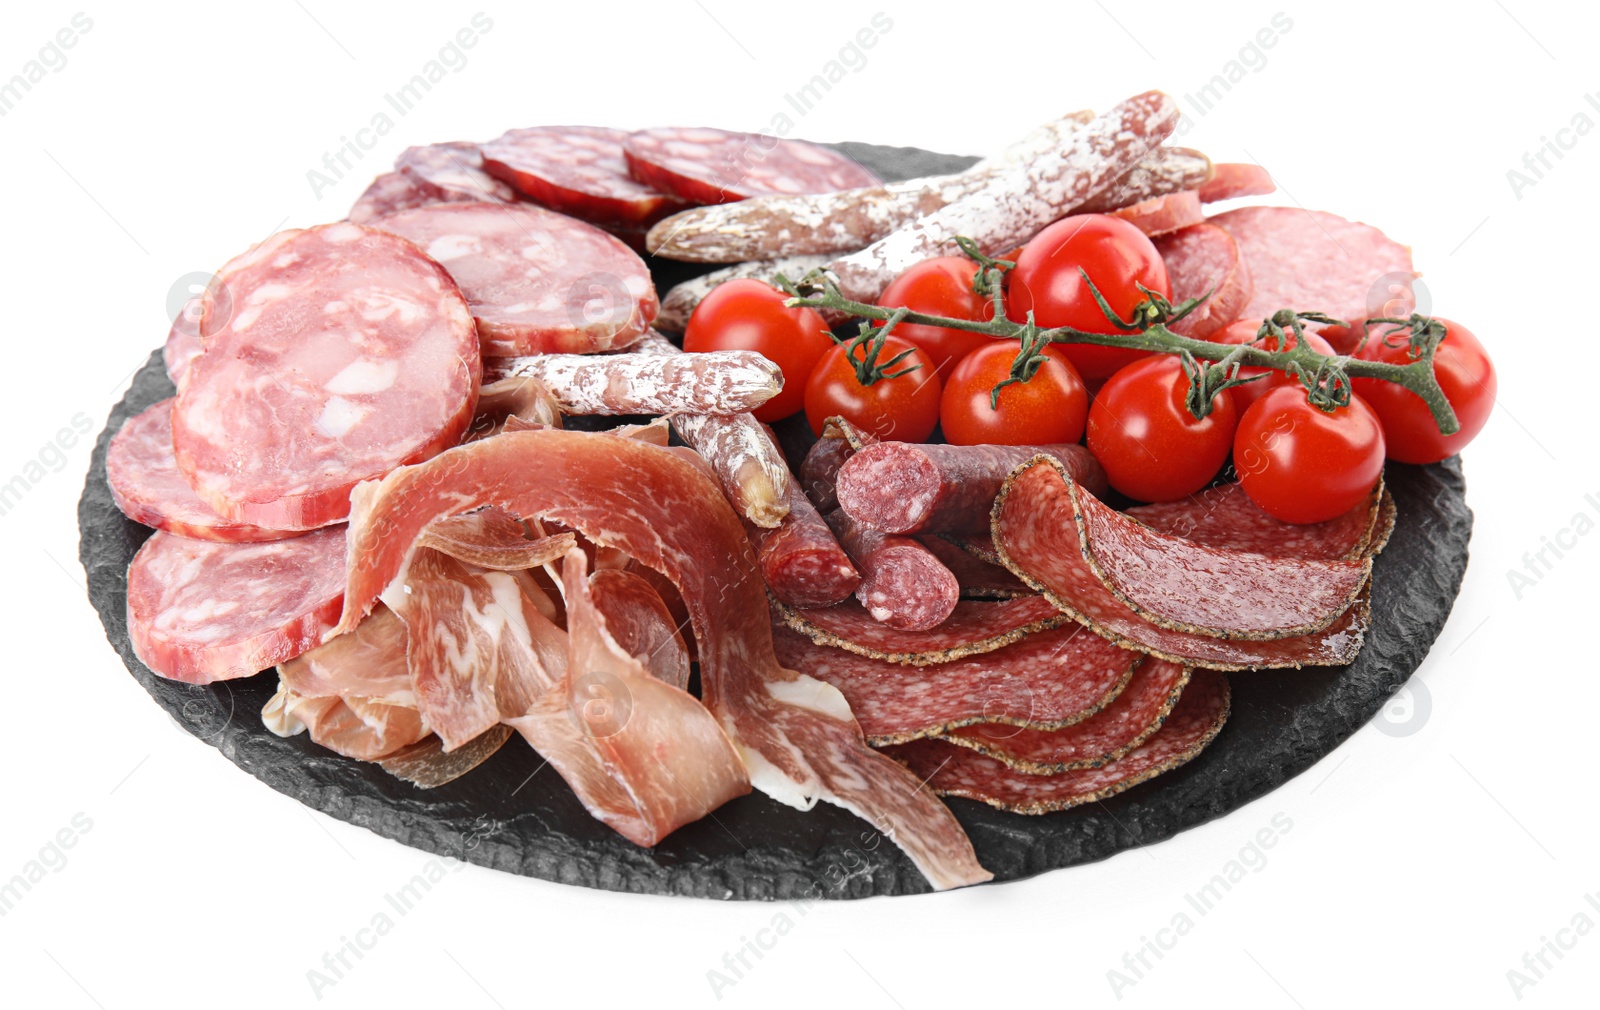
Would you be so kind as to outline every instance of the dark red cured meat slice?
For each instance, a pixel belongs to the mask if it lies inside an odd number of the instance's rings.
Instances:
[[[1379,518],[1382,487],[1375,488],[1370,500],[1334,520],[1313,524],[1288,524],[1271,516],[1247,497],[1239,483],[1229,483],[1208,488],[1179,501],[1139,506],[1126,510],[1126,514],[1161,532],[1213,546],[1280,557],[1328,560],[1364,557],[1374,545],[1374,532]]]
[[[802,609],[831,606],[849,598],[861,584],[861,575],[823,517],[805,496],[795,479],[786,482],[782,500],[788,509],[776,527],[760,527],[746,517],[743,521],[756,554],[762,575],[770,591],[782,603]]]
[[[1408,316],[1416,305],[1411,285],[1416,275],[1409,248],[1394,241],[1375,228],[1325,212],[1279,207],[1243,207],[1208,219],[1231,233],[1247,261],[1254,284],[1253,296],[1239,318],[1265,318],[1280,309],[1322,312],[1351,323],[1352,327],[1319,327],[1319,332],[1342,353],[1350,353],[1360,336],[1359,324],[1367,318]]]
[[[994,538],[1004,564],[1068,615],[1111,641],[1175,662],[1223,670],[1339,665],[1350,662],[1359,650],[1370,617],[1365,594],[1330,626],[1314,634],[1271,641],[1227,640],[1162,627],[1143,619],[1113,594],[1090,566],[1078,544],[1073,503],[1059,472],[1046,462],[1027,468],[1009,481],[997,501]]]
[[[1004,601],[959,601],[949,617],[936,628],[914,632],[892,628],[875,620],[858,602],[853,600],[831,607],[802,611],[782,611],[783,622],[818,643],[886,661],[915,666],[938,664],[1003,648],[1033,633],[1066,624],[1068,618],[1041,596],[1032,596]]]
[[[405,149],[396,160],[396,168],[426,188],[431,187],[438,198],[437,202],[457,202],[476,201],[496,203],[511,203],[516,201],[516,194],[506,183],[492,177],[485,171],[480,146],[469,142],[448,142]]]
[[[925,535],[918,539],[956,576],[962,598],[977,599],[1010,599],[1035,594],[1020,579],[996,562],[984,560],[938,535]]]
[[[482,354],[488,358],[549,353],[592,353],[625,346],[647,331],[658,310],[657,296],[646,265],[633,251],[605,232],[564,215],[531,206],[505,207],[481,203],[455,203],[405,211],[382,219],[377,225],[414,242],[453,276],[476,319]]]
[[[1216,737],[1229,715],[1230,695],[1227,678],[1217,672],[1197,671],[1160,731],[1127,755],[1100,767],[1049,775],[1034,775],[1012,769],[994,758],[938,740],[921,740],[886,751],[905,764],[939,794],[980,800],[998,808],[1026,814],[1041,814],[1109,797],[1188,762]]]
[[[844,695],[869,741],[875,745],[901,742],[976,723],[1060,727],[1088,719],[1111,703],[1124,688],[1141,656],[1115,647],[1074,625],[1040,632],[1001,650],[960,659],[934,668],[914,668],[864,656],[812,642],[799,633],[780,627],[773,631],[779,658],[784,665],[833,685]]]
[[[107,479],[118,507],[133,521],[188,538],[229,542],[249,542],[277,540],[300,535],[297,531],[271,530],[223,518],[197,496],[179,471],[172,448],[172,398],[158,402],[127,421],[110,443],[106,461]]]
[[[636,658],[650,675],[681,690],[688,690],[691,669],[688,648],[677,624],[661,596],[647,578],[633,572],[617,569],[601,569],[589,575],[589,591],[594,608],[603,616],[606,630],[623,650]]]
[[[461,202],[467,198],[459,196],[449,197],[438,189],[403,172],[395,171],[379,175],[354,203],[345,218],[353,223],[368,224],[385,215],[444,202]]]
[[[935,627],[949,617],[960,598],[960,586],[953,573],[927,548],[913,538],[883,533],[857,523],[840,509],[827,515],[827,521],[861,574],[861,581],[855,593],[857,599],[875,620],[900,630],[919,631]]]
[[[345,588],[346,532],[342,526],[284,540],[262,543],[228,543],[194,540],[159,531],[145,542],[130,565],[128,574],[127,615],[130,640],[136,655],[154,672],[169,679],[199,684],[251,676],[263,669],[290,660],[316,645],[339,620]]]
[[[1125,755],[1159,730],[1190,679],[1190,671],[1182,665],[1155,659],[1142,663],[1113,702],[1090,718],[1061,729],[1041,729],[986,723],[941,732],[943,740],[976,750],[1015,769],[1033,774],[1054,774],[1079,768],[1097,767]]]
[[[646,229],[656,221],[689,205],[684,201],[652,189],[630,177],[623,149],[626,131],[586,126],[550,126],[511,130],[482,147],[483,165],[489,174],[504,181],[526,197],[558,211],[603,225],[620,225],[635,229]],[[643,232],[639,230],[637,248],[643,248]]]
[[[881,442],[856,452],[838,472],[837,494],[841,507],[855,519],[884,531],[898,533],[970,531],[987,527],[994,498],[1010,470],[1040,453],[1049,454],[1066,464],[1076,482],[1097,495],[1105,494],[1107,487],[1104,472],[1097,460],[1081,445],[1028,446],[916,444],[901,442]]]
[[[1188,315],[1169,325],[1175,333],[1205,340],[1239,317],[1249,306],[1254,287],[1249,268],[1236,243],[1226,230],[1203,222],[1156,238],[1154,243],[1166,266],[1174,304],[1209,294],[1209,298]]]
[[[1259,165],[1247,163],[1218,163],[1213,166],[1213,176],[1199,187],[1199,197],[1204,204],[1245,196],[1268,195],[1277,189],[1269,173]]]
[[[1148,236],[1158,236],[1203,223],[1205,219],[1198,192],[1189,190],[1159,196],[1111,211],[1110,215],[1133,224]]]
[[[179,468],[202,500],[227,518],[275,529],[313,529],[346,517],[352,486],[457,445],[471,421],[482,374],[472,318],[455,283],[414,245],[392,235],[346,222],[280,233],[227,264],[218,275],[232,307],[226,319],[214,316],[219,299],[208,300],[200,331],[206,350],[194,360],[173,409],[173,442]]]
[[[670,193],[694,203],[715,204],[769,194],[789,195],[830,192],[880,184],[880,178],[843,154],[808,142],[709,128],[660,128],[634,132],[627,137],[624,148],[630,174],[637,180],[660,191]]]

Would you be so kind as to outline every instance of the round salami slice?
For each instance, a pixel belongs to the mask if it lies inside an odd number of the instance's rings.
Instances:
[[[769,194],[789,195],[830,192],[880,184],[881,179],[842,153],[807,142],[710,128],[662,128],[633,132],[623,145],[630,173],[639,182],[695,203],[716,204]]]
[[[1249,305],[1254,288],[1250,272],[1237,244],[1225,229],[1207,223],[1201,223],[1155,238],[1154,243],[1167,269],[1174,304],[1210,293],[1210,297],[1188,315],[1170,325],[1173,332],[1199,339],[1206,339],[1239,317]]]
[[[586,126],[550,126],[511,130],[482,147],[483,166],[489,174],[504,181],[526,197],[555,210],[599,224],[644,229],[664,217],[688,206],[686,202],[655,190],[631,178],[623,151],[626,131]]]
[[[376,226],[411,240],[448,271],[459,286],[476,320],[481,350],[484,357],[508,357],[546,353],[591,353],[627,346],[647,331],[658,310],[657,296],[646,264],[619,240],[594,227],[561,214],[531,206],[507,207],[482,203],[439,204],[382,218]]]
[[[128,631],[135,654],[151,669],[165,678],[199,684],[251,676],[265,668],[292,659],[316,645],[324,634],[338,623],[345,588],[346,528],[341,526],[271,543],[230,544],[193,540],[158,531],[142,546],[129,567],[127,601]]]
[[[1205,219],[1198,193],[1191,190],[1177,192],[1144,200],[1129,206],[1110,211],[1110,215],[1132,223],[1147,235],[1154,237],[1202,223]]]
[[[200,330],[206,348],[193,362],[172,411],[173,444],[179,469],[202,500],[228,519],[274,529],[310,530],[345,518],[353,486],[458,444],[472,419],[481,377],[476,331],[461,292],[441,268],[405,239],[347,222],[280,233],[226,265],[219,276],[233,308],[225,319],[210,311],[220,300],[209,300]]]
[[[163,361],[166,372],[175,385],[180,387],[194,358],[201,353],[202,347],[197,328],[202,303],[197,299],[191,299],[184,307],[170,329],[163,351]]]
[[[227,519],[219,515],[198,497],[179,471],[173,451],[171,422],[173,398],[158,402],[125,423],[109,444],[106,467],[113,499],[124,514],[138,523],[188,538],[232,542],[279,540],[298,533],[267,529]]]
[[[441,191],[403,172],[393,171],[378,176],[354,203],[345,219],[358,224],[367,224],[384,215],[443,202],[456,202],[446,198]]]
[[[506,183],[491,176],[485,171],[481,150],[478,145],[468,142],[448,142],[438,144],[407,148],[396,160],[396,167],[426,188],[434,189],[438,202],[474,201],[502,203],[514,203],[517,195]]]
[[[1275,184],[1267,170],[1257,164],[1245,163],[1220,163],[1213,165],[1213,175],[1199,187],[1199,198],[1204,204],[1246,196],[1268,195],[1276,191]]]

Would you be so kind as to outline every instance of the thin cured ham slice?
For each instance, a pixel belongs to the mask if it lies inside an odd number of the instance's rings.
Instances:
[[[378,763],[385,771],[420,788],[436,788],[462,777],[492,757],[516,733],[509,726],[498,725],[468,743],[447,753],[436,735],[429,735],[417,743],[380,759]]]
[[[263,720],[268,729],[280,736],[292,736],[305,731],[312,741],[343,756],[362,761],[376,761],[396,753],[428,736],[429,731],[415,708],[387,704],[360,697],[303,697],[281,686],[263,710]]]
[[[608,632],[622,650],[637,659],[646,672],[663,682],[681,690],[688,690],[691,671],[689,652],[676,620],[659,592],[645,576],[623,569],[602,569],[590,574],[588,588],[590,601],[595,611],[602,616]]]
[[[503,357],[561,352],[583,354],[625,347],[645,332],[658,311],[658,300],[647,268],[638,255],[614,237],[584,222],[541,208],[524,205],[512,207],[483,203],[448,203],[390,214],[372,225],[412,241],[449,272],[464,295],[476,321],[482,356]]]
[[[550,126],[511,130],[481,147],[485,171],[506,183],[531,200],[558,211],[605,226],[619,226],[632,229],[647,228],[661,218],[687,206],[686,202],[640,183],[629,175],[623,148],[628,132],[608,128],[580,126]]]
[[[576,542],[575,534],[568,532],[537,538],[531,537],[521,520],[505,510],[493,506],[431,523],[418,543],[470,565],[497,571],[515,571],[542,566],[560,559]]]
[[[404,571],[418,536],[430,521],[479,504],[500,504],[522,515],[548,516],[661,571],[678,586],[691,617],[698,649],[705,704],[734,741],[757,789],[803,810],[822,798],[860,814],[903,848],[936,889],[989,880],[958,821],[901,767],[870,749],[842,696],[830,686],[780,666],[773,649],[768,602],[739,520],[710,474],[669,450],[610,435],[543,430],[507,434],[462,447],[441,463],[408,468],[356,491],[356,518],[343,626],[354,627],[389,582]]]
[[[299,532],[268,529],[228,519],[218,514],[197,495],[179,471],[172,445],[172,398],[158,402],[127,421],[111,441],[106,458],[107,479],[116,504],[127,517],[145,525],[187,538],[234,542],[269,541],[295,536]]]
[[[935,667],[915,668],[820,645],[787,628],[774,628],[779,659],[784,665],[832,685],[844,695],[870,744],[881,745],[909,740],[976,723],[1003,723],[1010,727],[1058,728],[1089,718],[1116,699],[1143,656],[1118,648],[1075,625],[1041,632],[999,650],[957,660]]]
[[[976,799],[998,808],[1024,814],[1041,814],[1107,798],[1190,761],[1219,734],[1230,712],[1230,689],[1225,674],[1201,670],[1194,675],[1161,730],[1126,755],[1099,767],[1049,775],[1037,775],[1018,771],[993,758],[940,740],[915,741],[889,751],[926,779],[929,787],[939,794]]]
[[[227,543],[193,540],[158,531],[138,551],[128,569],[127,618],[130,640],[136,655],[153,671],[170,679],[200,684],[251,676],[263,669],[291,659],[317,644],[338,619],[344,594],[346,531],[340,526],[294,538],[262,543]]]
[[[778,607],[785,624],[817,642],[878,659],[915,666],[944,663],[1002,648],[1022,639],[1026,635],[1059,626],[1069,619],[1050,601],[1037,595],[997,602],[959,601],[949,617],[937,627],[920,631],[901,630],[879,622],[854,600],[831,607],[799,611]]]
[[[295,530],[323,527],[346,516],[350,488],[403,464],[425,459],[459,442],[474,413],[481,371],[473,322],[455,282],[409,241],[346,222],[300,231],[283,231],[227,264],[218,275],[229,297],[208,299],[199,329],[206,349],[193,360],[172,411],[173,443],[178,467],[201,499],[226,518],[268,528]]]
[[[470,431],[463,441],[472,441],[498,434],[510,425],[515,429],[533,426],[563,427],[560,404],[538,380],[512,377],[486,383],[480,390],[477,408]]]
[[[1160,532],[1216,547],[1277,557],[1322,560],[1355,559],[1372,556],[1383,546],[1378,537],[1385,491],[1381,481],[1366,501],[1342,516],[1321,523],[1293,525],[1274,518],[1249,499],[1238,482],[1209,487],[1178,501],[1137,506],[1123,513]]]

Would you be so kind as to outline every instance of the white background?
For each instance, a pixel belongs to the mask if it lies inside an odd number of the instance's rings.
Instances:
[[[1507,575],[1583,513],[1600,520],[1600,478],[1593,441],[1594,243],[1600,135],[1563,134],[1573,148],[1519,198],[1506,173],[1581,112],[1600,124],[1593,5],[1474,0],[1417,14],[1407,4],[944,3],[737,4],[730,0],[457,5],[273,0],[264,3],[81,7],[93,22],[67,59],[0,119],[0,262],[7,336],[0,481],[22,472],[81,411],[95,428],[167,326],[168,289],[280,228],[335,219],[402,147],[545,123],[760,127],[880,9],[894,21],[868,60],[798,123],[792,135],[988,153],[1044,119],[1158,86],[1179,97],[1194,121],[1183,141],[1221,160],[1260,160],[1281,183],[1277,199],[1373,222],[1412,246],[1434,309],[1475,329],[1500,367],[1500,408],[1465,458],[1476,524],[1465,587],[1409,701],[1267,798],[1163,844],[1027,881],[940,895],[793,908],[642,897],[582,890],[469,867],[451,875],[319,1002],[331,1006],[897,1006],[959,1005],[1344,1007],[1362,1005],[1508,1006],[1519,1001],[1505,973],[1582,913],[1600,925],[1592,744],[1599,690],[1592,642],[1600,536],[1586,535],[1518,598]],[[278,796],[171,723],[120,666],[83,594],[74,512],[91,447],[82,440],[5,516],[4,811],[0,816],[0,880],[16,872],[79,812],[93,822],[69,857],[0,920],[0,1001],[9,1006],[296,1006],[317,1003],[306,975],[429,858]],[[306,175],[481,9],[494,21],[466,62],[401,119],[353,175],[315,199]],[[1279,813],[1292,822],[1268,858],[1133,985],[1116,993],[1108,976]],[[1575,946],[1520,997],[1528,1006],[1576,1006],[1600,990],[1600,934],[1560,933]],[[0,30],[0,81],[19,71],[81,8],[50,1],[8,5]],[[1293,21],[1266,58],[1204,116],[1187,100],[1281,11]],[[781,913],[795,925],[737,984],[715,996],[706,972]]]

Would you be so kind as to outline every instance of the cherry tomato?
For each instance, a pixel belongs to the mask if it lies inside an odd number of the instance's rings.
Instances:
[[[916,312],[975,321],[993,319],[993,304],[988,298],[977,295],[972,287],[978,264],[963,257],[940,257],[924,261],[910,268],[894,280],[878,299],[878,306],[893,308],[904,307]],[[954,365],[970,352],[994,342],[990,336],[944,327],[902,323],[894,328],[892,335],[910,341],[927,353],[941,379],[949,376]]]
[[[1363,502],[1382,473],[1385,451],[1384,434],[1376,413],[1358,396],[1352,396],[1349,404],[1328,413],[1308,403],[1303,387],[1280,386],[1267,392],[1242,415],[1234,441],[1234,465],[1245,493],[1268,513],[1287,523],[1313,523],[1332,519],[1347,512]]]
[[[1088,410],[1088,395],[1082,380],[1059,346],[1044,347],[1045,360],[1031,379],[1005,386],[999,393],[998,409],[991,406],[991,389],[1008,379],[1021,342],[1014,340],[996,340],[964,357],[946,379],[941,400],[940,421],[945,440],[956,445],[995,444],[1027,445],[1076,443],[1082,438]]]
[[[1128,497],[1147,502],[1174,501],[1204,488],[1215,477],[1233,444],[1238,415],[1233,398],[1225,392],[1212,398],[1212,411],[1203,419],[1196,419],[1186,406],[1189,382],[1176,355],[1159,355],[1135,361],[1119,370],[1104,385],[1088,411],[1087,446],[1105,469],[1111,486]]]
[[[1241,415],[1256,401],[1272,389],[1286,385],[1304,389],[1298,379],[1283,371],[1262,367],[1242,367],[1239,371],[1240,379],[1262,374],[1266,377],[1231,389]],[[1237,320],[1206,339],[1223,344],[1242,344],[1255,343],[1260,324],[1258,320]],[[1320,353],[1331,355],[1336,352],[1326,339],[1307,330],[1305,334],[1307,345]],[[1269,351],[1277,351],[1277,338],[1268,337],[1261,340],[1259,346]],[[1293,334],[1288,332],[1290,348],[1294,346]]]
[[[1481,431],[1492,409],[1497,391],[1496,373],[1487,352],[1477,338],[1461,324],[1439,319],[1446,327],[1446,335],[1435,354],[1433,371],[1461,426],[1457,434],[1443,436],[1423,400],[1410,390],[1385,380],[1359,378],[1352,381],[1353,388],[1377,414],[1383,427],[1389,459],[1410,463],[1432,463],[1457,453]],[[1400,364],[1411,363],[1405,343],[1397,347],[1388,346],[1384,338],[1386,326],[1375,326],[1358,358]],[[1390,339],[1398,341],[1405,336],[1403,332]]]
[[[1114,217],[1090,214],[1065,218],[1043,230],[1027,244],[1008,280],[1008,315],[1015,321],[1024,321],[1030,308],[1039,327],[1068,326],[1091,333],[1123,333],[1106,319],[1079,270],[1084,270],[1113,311],[1122,319],[1129,319],[1133,309],[1147,297],[1137,288],[1138,283],[1170,299],[1171,290],[1165,265],[1150,239],[1132,224]],[[1063,347],[1086,383],[1107,377],[1123,366],[1146,356],[1148,352],[1076,344]]]
[[[745,350],[756,351],[779,366],[784,376],[783,390],[752,413],[758,420],[770,423],[793,414],[803,408],[807,380],[824,354],[834,346],[828,326],[814,310],[784,307],[787,295],[760,281],[740,278],[718,285],[698,304],[685,329],[683,348],[690,352]]]
[[[890,333],[878,358],[880,364],[907,350],[912,353],[885,371],[894,375],[863,386],[859,378],[856,363],[865,360],[866,346],[857,347],[852,354],[849,343],[835,345],[824,355],[804,388],[805,413],[814,433],[820,435],[826,418],[838,415],[881,438],[910,442],[925,442],[938,422],[941,384],[928,355],[913,344]]]

